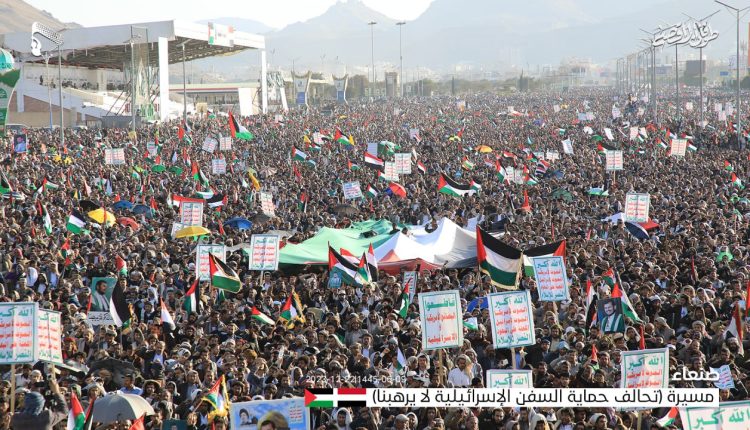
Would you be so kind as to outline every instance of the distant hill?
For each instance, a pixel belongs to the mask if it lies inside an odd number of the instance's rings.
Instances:
[[[222,18],[207,19],[198,22],[205,24],[209,22],[233,26],[235,30],[249,33],[260,34],[266,33],[274,30],[275,29],[261,22],[253,20],[247,19],[228,17],[220,17]]]
[[[36,21],[44,24],[55,30],[66,28],[81,27],[77,24],[73,23],[62,23],[46,11],[40,10],[21,0],[0,0],[0,31],[7,32],[30,31],[32,23]]]

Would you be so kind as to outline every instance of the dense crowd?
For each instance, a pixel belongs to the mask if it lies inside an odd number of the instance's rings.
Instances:
[[[239,119],[255,138],[233,141],[233,151],[223,153],[229,170],[225,176],[209,173],[214,154],[201,150],[205,137],[230,131],[223,114],[188,118],[188,128],[177,121],[143,127],[132,144],[125,130],[68,130],[64,146],[47,130],[27,130],[29,153],[13,155],[10,137],[3,140],[6,155],[1,168],[12,191],[3,196],[0,215],[0,268],[4,301],[36,301],[44,308],[62,311],[64,366],[22,365],[5,369],[0,388],[0,429],[64,428],[72,392],[85,408],[96,399],[116,391],[142,396],[157,412],[145,419],[145,429],[160,429],[164,420],[185,420],[189,429],[228,429],[227,416],[213,416],[205,395],[220,377],[225,378],[231,402],[302,397],[306,387],[484,387],[486,370],[516,367],[533,371],[533,387],[619,387],[622,351],[646,348],[670,348],[670,370],[730,367],[736,388],[721,391],[722,401],[747,399],[748,362],[739,339],[724,334],[736,302],[744,302],[750,278],[750,252],[747,248],[750,207],[744,188],[732,183],[725,159],[738,179],[746,181],[750,164],[745,150],[739,150],[731,122],[717,121],[714,111],[707,113],[708,126],[700,127],[695,109],[676,122],[669,107],[655,124],[645,102],[594,89],[580,92],[466,96],[460,108],[456,98],[415,99],[336,106],[330,115],[313,109]],[[473,219],[490,231],[505,233],[500,240],[521,250],[566,238],[570,299],[559,303],[540,302],[533,277],[522,275],[517,288],[532,292],[536,344],[515,351],[493,349],[487,310],[477,307],[463,316],[478,318],[477,330],[466,328],[462,347],[442,353],[422,349],[417,299],[404,317],[396,313],[403,282],[399,274],[381,272],[377,283],[329,289],[326,265],[282,266],[276,272],[247,271],[247,256],[239,251],[227,255],[226,264],[239,274],[243,286],[237,294],[221,294],[207,282],[201,283],[198,309],[188,314],[182,302],[195,277],[195,240],[171,237],[178,210],[170,202],[172,194],[191,197],[208,189],[227,198],[219,211],[206,206],[203,225],[211,232],[205,243],[243,244],[255,233],[282,232],[284,244],[301,243],[323,227],[344,228],[358,221],[385,220],[406,233],[411,225],[434,226],[443,216],[464,227]],[[385,430],[492,429],[651,429],[666,410],[632,411],[594,408],[488,409],[452,408],[394,409],[340,408],[311,410],[313,429]],[[612,293],[602,274],[614,269],[640,321],[627,320],[623,332],[605,334],[587,324],[586,285],[588,281],[602,298]],[[372,168],[348,169],[349,160],[361,165],[367,142],[391,141],[427,168],[401,177],[406,197],[393,194]],[[93,325],[88,321],[94,277],[118,277],[135,315],[130,328]],[[419,273],[416,291],[460,290],[463,308],[496,289],[475,268],[444,268]],[[621,211],[627,191],[650,193],[652,227],[647,238],[636,238],[622,224],[602,220]],[[555,150],[561,155],[534,186],[499,181],[495,161],[535,169],[532,152]],[[65,222],[88,199],[121,216],[132,216],[139,225],[98,225],[90,218],[86,233],[70,234]],[[615,176],[605,172],[594,135],[603,135],[606,126],[615,136],[602,142],[625,150],[624,170]],[[440,172],[462,183],[479,182],[480,193],[459,198],[437,192]],[[378,189],[378,196],[351,204],[343,199],[340,183],[355,180]],[[671,134],[688,137],[698,151],[672,158],[657,144]],[[282,306],[293,289],[299,296],[306,318],[290,325],[279,321]],[[333,135],[337,128],[355,140],[351,147],[327,139],[318,151],[305,141],[315,132]],[[134,216],[111,209],[118,199],[155,207],[152,214]],[[263,217],[250,169],[261,191],[273,193],[275,217]],[[103,151],[110,147],[126,147],[126,165],[105,165]],[[254,220],[250,230],[225,229],[221,223],[236,216]],[[174,318],[177,329],[168,332],[161,321],[161,300]],[[291,162],[292,146],[306,152],[317,164]],[[646,127],[647,138],[630,140],[628,126]],[[92,424],[99,429],[129,428],[131,421]],[[272,326],[252,318],[253,307],[278,322]],[[207,176],[209,187],[194,179],[191,170],[194,163]],[[112,358],[132,365],[97,369],[97,364]],[[160,160],[146,151],[148,141],[158,142]],[[708,387],[712,383],[681,381],[679,387]],[[719,93],[709,95],[709,105],[731,99]],[[564,154],[561,140],[570,138],[575,153]],[[579,122],[577,112],[593,112],[594,119]],[[43,212],[50,214],[51,232],[45,232]],[[595,187],[608,189],[607,196],[588,193]],[[60,186],[36,192],[44,181]],[[612,104],[618,105],[622,116],[612,119]],[[407,367],[398,366],[398,350],[404,354]],[[117,267],[118,256],[127,264],[127,274]],[[181,168],[156,172],[155,164]],[[409,137],[410,128],[419,128],[419,140]],[[530,210],[519,210],[527,193]],[[475,151],[482,144],[493,152]],[[15,415],[9,409],[14,395]]]

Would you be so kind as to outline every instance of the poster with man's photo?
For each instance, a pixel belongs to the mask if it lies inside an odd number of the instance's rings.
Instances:
[[[305,407],[304,398],[290,398],[275,400],[232,403],[230,411],[231,430],[307,430],[310,426],[310,420],[309,409]]]
[[[115,284],[116,286],[117,279],[113,277],[93,277],[90,285],[91,299],[91,311],[98,312],[109,312],[109,303]]]
[[[26,153],[28,149],[28,139],[26,134],[18,134],[14,136],[14,152],[18,154]]]
[[[600,329],[605,333],[624,332],[625,328],[625,323],[622,308],[622,303],[620,298],[610,298],[597,301],[597,321],[598,319]]]

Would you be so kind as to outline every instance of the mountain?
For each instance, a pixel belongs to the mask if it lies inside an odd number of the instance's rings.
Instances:
[[[199,21],[199,23],[206,24],[210,22],[232,26],[235,30],[249,33],[260,34],[266,33],[274,30],[275,29],[261,22],[253,20],[247,19],[227,17],[210,19]]]
[[[76,23],[62,23],[49,13],[45,11],[37,9],[22,0],[0,0],[0,27],[3,32],[8,32],[29,31],[33,22],[37,21],[46,25],[55,30],[66,28],[79,27]]]

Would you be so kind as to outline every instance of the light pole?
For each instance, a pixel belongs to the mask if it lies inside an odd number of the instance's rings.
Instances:
[[[294,76],[295,72],[295,62],[301,58],[302,57],[299,57],[292,59],[292,76]]]
[[[750,8],[750,6],[740,9],[731,6],[718,0],[714,0],[715,2],[720,4],[731,10],[735,11],[736,15],[736,78],[737,82],[736,93],[736,98],[737,138],[738,148],[742,148],[741,142],[742,136],[740,94],[740,68],[739,61],[740,63],[739,49],[740,13]]]
[[[404,87],[403,66],[402,43],[402,27],[407,23],[404,21],[395,23],[399,28],[399,46],[400,68],[400,76],[399,76],[401,83],[401,96],[404,97]]]
[[[31,53],[36,56],[41,56],[41,43],[34,36],[35,34],[39,34],[56,45],[58,52],[58,80],[59,96],[60,118],[60,136],[61,146],[64,146],[65,141],[64,130],[64,112],[61,71],[61,62],[62,60],[61,47],[63,43],[63,38],[61,33],[52,30],[43,24],[37,22],[33,22],[31,32]]]
[[[373,76],[372,84],[374,85],[376,79],[375,69],[374,62],[374,26],[378,23],[374,21],[370,21],[367,25],[369,25],[371,29],[371,62],[372,66]]]
[[[700,125],[703,129],[704,113],[703,90],[703,72],[704,66],[702,52],[703,47],[702,44],[699,48],[699,65],[700,69],[699,73],[700,87],[699,93],[700,103],[699,102],[700,110]],[[718,10],[701,19],[696,19],[689,15],[684,13],[682,14],[697,22],[701,22],[706,20],[721,11]]]
[[[182,60],[183,82],[183,118],[186,124],[187,122],[187,111],[186,107],[187,103],[186,86],[186,66],[185,68],[186,60],[186,45],[188,41],[187,40],[180,44],[182,51]]]
[[[653,116],[654,122],[658,123],[657,114],[657,96],[656,79],[655,62],[656,48],[653,44],[653,40],[658,31],[654,32],[650,32],[641,28],[640,30],[645,33],[649,35],[651,38],[647,40],[643,39],[650,45],[651,49],[651,90],[652,104]]]

